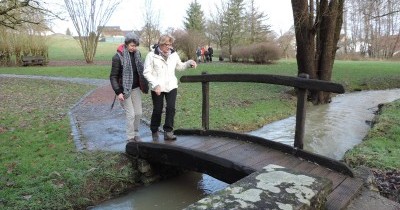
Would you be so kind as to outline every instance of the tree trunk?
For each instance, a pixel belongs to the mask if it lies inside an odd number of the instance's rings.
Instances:
[[[307,0],[292,0],[292,4],[294,21],[295,31],[297,50],[296,56],[298,67],[298,74],[305,73],[309,75],[312,80],[317,78],[315,73],[316,65],[314,58],[315,54],[315,33],[312,27],[313,14],[309,14]]]
[[[317,1],[309,0],[292,0],[292,4],[297,46],[297,55],[298,73],[308,73],[311,79],[316,79],[328,81],[331,81],[332,71],[338,43],[340,36],[340,32],[343,20],[343,8],[344,0],[323,0]],[[329,103],[331,99],[330,93],[317,91],[309,91],[309,98],[313,104],[322,104]]]

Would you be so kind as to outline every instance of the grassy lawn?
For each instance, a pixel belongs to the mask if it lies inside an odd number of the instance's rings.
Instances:
[[[375,124],[366,137],[363,142],[350,151],[346,153],[344,160],[351,166],[364,165],[373,168],[384,170],[400,170],[400,99],[396,101],[385,105],[381,109],[379,115],[376,115]]]
[[[22,79],[0,78],[0,173],[0,209],[36,209],[83,208],[108,198],[134,186],[134,173],[124,155],[106,152],[76,152],[71,133],[68,111],[81,97],[94,87],[63,82]],[[295,111],[295,98],[290,93],[292,89],[284,86],[243,83],[210,83],[210,128],[242,132],[256,129],[268,123],[293,115]],[[370,167],[391,168],[399,168],[398,161],[400,154],[398,147],[399,135],[399,101],[384,108],[376,126],[371,131],[366,141],[351,153],[349,161],[351,165],[376,163]],[[364,61],[336,61],[333,72],[333,81],[344,85],[347,91],[375,89],[400,88],[400,62]],[[214,62],[206,64],[200,64],[198,68],[176,73],[178,77],[185,75],[198,75],[205,71],[211,74],[234,73],[274,74],[294,76],[298,73],[295,60],[283,60],[273,65],[249,65]],[[201,84],[189,83],[179,83],[175,128],[201,128]],[[16,74],[107,79],[110,71],[110,66],[85,65],[85,66],[39,67],[0,67],[0,74]],[[84,60],[76,40],[56,37],[49,40],[49,48],[50,60]],[[100,43],[96,60],[110,60],[118,44]],[[150,119],[151,100],[149,95],[144,95],[145,118]],[[377,158],[379,154],[385,159],[388,163]],[[142,58],[147,53],[142,48]],[[378,140],[384,142],[374,145]]]
[[[2,103],[0,110],[1,115],[0,132],[0,169],[1,173],[0,180],[0,209],[76,209],[91,205],[134,186],[135,177],[132,173],[130,162],[123,154],[96,152],[76,152],[71,133],[68,112],[69,108],[83,95],[94,87],[61,82],[23,79],[0,79],[0,96]]]
[[[71,37],[58,35],[54,35],[49,37],[48,43],[49,49],[49,60],[85,60],[82,51],[78,42]],[[111,43],[99,42],[98,47],[96,53],[96,60],[111,60],[111,57],[115,54],[118,44],[119,43]]]

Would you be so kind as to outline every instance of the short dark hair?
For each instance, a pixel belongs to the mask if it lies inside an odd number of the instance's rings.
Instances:
[[[128,45],[129,43],[133,43],[137,46],[139,46],[139,37],[135,34],[136,33],[130,32],[126,34],[125,37],[125,45]]]

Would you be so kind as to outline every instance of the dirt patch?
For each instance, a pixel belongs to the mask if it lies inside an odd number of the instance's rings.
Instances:
[[[101,105],[105,104],[109,104],[111,108],[111,105],[114,99],[115,95],[115,94],[111,86],[112,85],[106,85],[98,88],[85,98],[83,102],[83,105],[88,104],[93,105],[97,105],[101,104]]]
[[[374,175],[376,183],[377,186],[381,195],[387,198],[396,202],[400,203],[400,170],[390,170],[386,171],[378,170],[371,170]]]
[[[5,133],[7,130],[8,129],[0,125],[0,134],[3,133]]]

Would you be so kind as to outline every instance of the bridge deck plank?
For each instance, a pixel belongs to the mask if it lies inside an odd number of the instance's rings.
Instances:
[[[280,152],[275,150],[271,150],[267,152],[262,154],[259,158],[260,159],[256,160],[252,161],[253,160],[248,161],[248,165],[253,168],[261,168],[267,165],[272,164],[276,164],[278,160],[282,159],[282,152]]]
[[[189,150],[193,150],[228,159],[241,165],[249,167],[258,170],[270,164],[274,164],[293,169],[293,170],[304,173],[327,178],[331,180],[333,184],[333,191],[328,197],[326,206],[328,210],[335,210],[345,208],[351,199],[356,195],[362,184],[360,180],[352,178],[319,165],[283,152],[276,150],[257,144],[244,141],[221,137],[203,136],[178,136],[177,141],[163,141],[153,142],[156,144],[165,144],[172,145]]]
[[[310,171],[318,167],[319,166],[314,163],[307,161],[303,161],[303,162],[292,168],[297,171],[303,171],[309,174],[310,174]]]
[[[326,205],[325,205],[328,210],[330,210],[343,209],[340,207],[345,207],[347,206],[349,201],[353,199],[357,194],[359,190],[359,188],[364,184],[361,180],[353,178],[347,177],[341,184],[328,195]]]
[[[232,148],[219,154],[222,157],[227,158],[233,161],[240,163],[244,165],[247,165],[247,161],[254,159],[259,159],[260,156],[268,151],[266,148],[259,145],[245,144],[238,144],[238,146]]]
[[[244,142],[240,142],[233,141],[229,142],[226,142],[225,144],[218,147],[203,151],[203,152],[207,152],[209,154],[214,155],[218,155],[219,157],[219,154],[225,151],[229,150],[233,148],[242,145],[240,144],[244,144]]]

